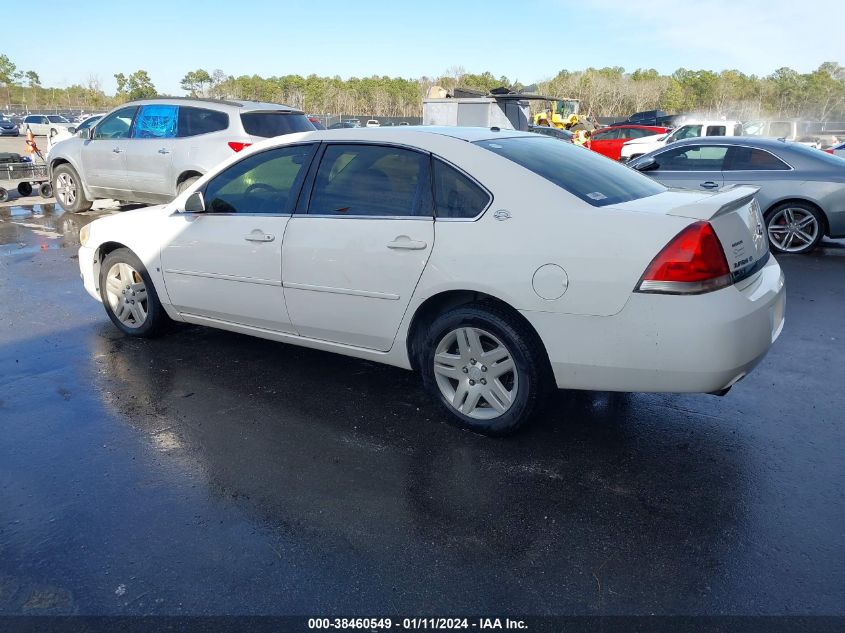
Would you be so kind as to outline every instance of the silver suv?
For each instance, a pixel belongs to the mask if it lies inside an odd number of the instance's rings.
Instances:
[[[205,100],[189,98],[161,98],[130,102],[110,112],[92,128],[81,130],[77,136],[61,141],[52,147],[49,157],[50,177],[57,200],[66,211],[77,212],[89,209],[93,201],[102,198],[155,204],[169,202],[219,162],[248,146],[265,138],[296,132],[313,131],[314,127],[302,112],[283,105],[244,101]]]

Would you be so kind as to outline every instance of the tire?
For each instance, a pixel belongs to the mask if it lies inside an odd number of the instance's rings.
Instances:
[[[547,389],[549,374],[548,362],[541,341],[519,319],[508,311],[493,303],[477,302],[458,307],[438,317],[429,328],[420,353],[420,366],[425,387],[449,415],[449,421],[458,427],[488,436],[504,436],[515,432],[530,420],[539,409]],[[494,379],[497,371],[505,372]],[[463,335],[463,345],[458,339]],[[483,351],[477,352],[479,345]]]
[[[814,250],[821,241],[824,235],[824,217],[818,209],[811,205],[801,202],[787,202],[776,206],[766,213],[765,219],[767,235],[772,249],[775,253],[806,254]]]
[[[51,198],[53,193],[52,186],[48,183],[42,183],[39,188],[39,193],[42,198]]]
[[[195,177],[190,177],[181,182],[177,187],[177,196],[182,194],[186,190],[192,186],[199,178],[199,176],[193,176]]]
[[[56,195],[57,202],[65,211],[75,213],[88,210],[92,207],[92,202],[85,197],[80,178],[75,170],[70,164],[64,163],[55,168],[53,172],[52,188]]]
[[[8,199],[8,191],[4,188],[0,187],[0,202],[6,202]]]
[[[104,307],[109,317],[118,329],[128,336],[144,338],[154,337],[161,333],[169,322],[169,318],[161,305],[154,286],[144,265],[132,251],[126,248],[120,248],[108,254],[103,261],[100,268],[99,288]]]
[[[25,197],[29,197],[32,193],[33,189],[31,184],[27,182],[20,182],[17,187],[17,190],[20,196]]]

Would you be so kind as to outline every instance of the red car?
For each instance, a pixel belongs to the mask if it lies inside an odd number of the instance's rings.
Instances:
[[[621,154],[622,145],[630,139],[666,133],[672,128],[665,127],[633,125],[620,125],[604,128],[593,132],[585,147],[618,161]]]

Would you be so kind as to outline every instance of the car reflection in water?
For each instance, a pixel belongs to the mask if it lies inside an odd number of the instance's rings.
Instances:
[[[163,341],[125,338],[103,322],[90,353],[99,377],[97,387],[108,407],[146,437],[158,468],[178,465],[221,501],[235,504],[282,540],[299,542],[335,557],[327,567],[349,566],[352,577],[365,565],[412,587],[436,566],[456,571],[467,560],[495,568],[501,591],[521,592],[522,583],[542,572],[544,581],[590,593],[596,586],[591,571],[603,566],[601,575],[636,608],[642,592],[697,595],[700,587],[676,588],[679,558],[701,566],[700,585],[711,584],[711,577],[741,577],[728,554],[736,545],[735,525],[743,522],[750,479],[736,451],[724,448],[737,440],[728,426],[711,425],[706,433],[689,434],[691,411],[672,406],[670,397],[586,392],[557,397],[548,411],[545,424],[502,443],[433,423],[442,417],[410,372],[360,360],[201,327],[180,326]],[[635,584],[627,571],[637,568]]]

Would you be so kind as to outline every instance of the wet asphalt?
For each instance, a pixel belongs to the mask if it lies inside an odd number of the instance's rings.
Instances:
[[[411,372],[210,329],[184,326],[157,340],[125,339],[81,288],[75,252],[80,227],[104,211],[72,216],[51,205],[0,208],[0,614],[536,614],[845,614],[845,244],[831,241],[816,256],[779,258],[788,278],[787,322],[783,334],[762,365],[725,397],[561,391],[538,423],[512,439],[490,440],[448,427]]]

